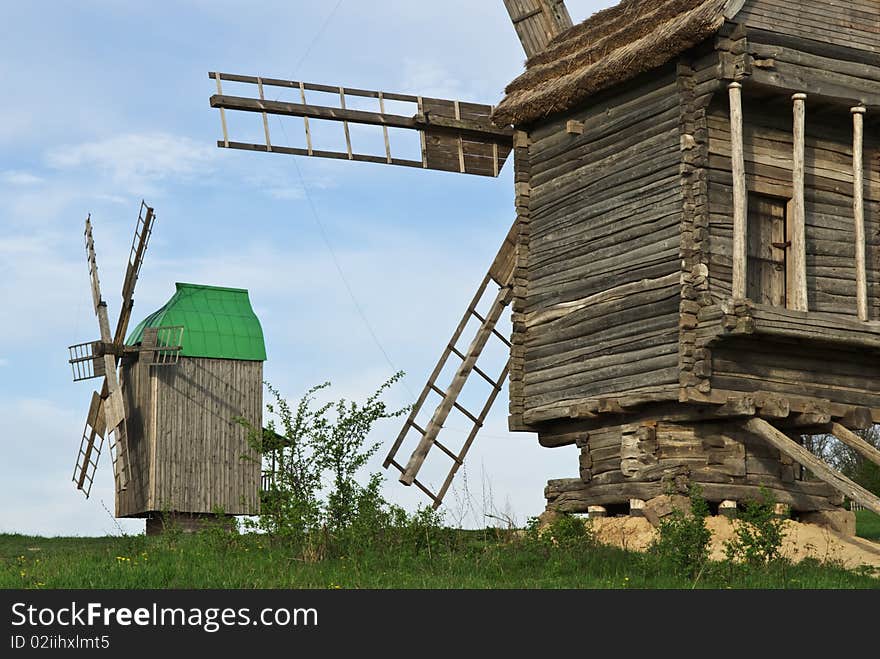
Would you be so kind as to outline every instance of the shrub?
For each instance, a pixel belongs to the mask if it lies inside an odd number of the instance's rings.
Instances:
[[[293,409],[276,389],[266,383],[273,400],[265,406],[271,415],[266,428],[256,428],[243,419],[238,419],[248,430],[248,440],[252,448],[260,454],[271,476],[267,490],[262,495],[260,516],[249,526],[314,547],[315,542],[326,544],[328,537],[349,540],[366,529],[385,529],[399,514],[380,496],[382,477],[378,474],[369,474],[366,486],[359,483],[358,478],[365,465],[380,447],[379,443],[367,444],[367,437],[376,421],[401,415],[407,410],[390,411],[380,398],[384,391],[402,377],[402,373],[396,373],[362,404],[344,399],[315,407],[315,395],[330,385],[326,383],[310,388]]]
[[[662,520],[659,529],[659,535],[649,548],[649,553],[657,560],[660,569],[671,571],[674,575],[695,578],[708,562],[711,534],[705,523],[709,510],[707,502],[702,498],[702,493],[699,487],[695,485],[689,491],[691,506],[689,515],[677,510]]]
[[[735,537],[725,542],[725,553],[728,560],[744,562],[753,565],[766,564],[779,558],[782,542],[784,538],[784,520],[775,514],[776,502],[775,498],[767,488],[761,488],[762,500],[745,502],[739,514]]]

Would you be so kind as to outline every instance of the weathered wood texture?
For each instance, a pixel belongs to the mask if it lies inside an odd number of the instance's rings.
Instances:
[[[797,443],[763,419],[751,419],[742,423],[744,428],[763,439],[770,445],[811,471],[817,477],[845,496],[880,515],[880,498],[829,466],[823,460],[818,458],[805,448]]]
[[[760,487],[767,487],[780,502],[802,511],[831,509],[842,504],[843,498],[826,484],[804,479],[804,474],[791,458],[739,426],[736,422],[679,423],[655,422],[611,426],[579,435],[577,442],[581,448],[580,478],[549,482],[546,492],[549,507],[562,512],[585,512],[590,505],[624,505],[631,498],[648,499],[671,490],[686,492],[689,485],[698,484],[708,501],[718,503],[724,500],[746,501],[761,498]]]
[[[848,108],[841,106],[839,113],[824,112],[821,119],[806,123],[805,152],[805,208],[807,304],[808,310],[858,317],[856,252],[853,214],[852,125]],[[773,106],[762,100],[752,99],[745,106],[745,149],[747,184],[750,192],[777,198],[783,202],[793,197],[792,173],[793,169],[793,125],[790,106]],[[714,103],[709,110],[709,166],[711,257],[709,261],[711,291],[717,299],[730,297],[732,282],[732,183],[730,138],[726,104]],[[876,134],[865,136],[864,198],[868,319],[880,318],[880,146]]]
[[[149,369],[149,375],[144,377],[145,368],[139,365],[130,370],[141,377],[129,377],[131,401],[136,403],[132,415],[139,433],[135,454],[139,462],[131,471],[140,475],[142,482],[130,495],[121,496],[117,514],[121,516],[140,516],[149,512],[173,511],[191,513],[211,513],[220,508],[227,514],[252,514],[259,511],[260,463],[257,455],[247,445],[245,428],[235,422],[234,417],[243,417],[259,427],[262,416],[262,362],[193,358],[181,358],[177,366]],[[149,387],[150,395],[144,394],[144,386]],[[257,460],[246,460],[243,455]]]
[[[509,429],[512,431],[529,429],[523,418],[525,407],[523,381],[526,331],[525,316],[529,276],[528,269],[529,258],[530,216],[529,203],[530,195],[529,136],[526,131],[516,131],[514,135],[514,149],[515,209],[517,220],[514,224],[516,246],[513,279],[511,354],[509,373]]]
[[[773,393],[805,396],[847,405],[880,408],[880,392],[876,387],[877,353],[828,344],[814,343],[814,349],[805,349],[803,341],[762,336],[751,338],[727,338],[712,347],[712,387],[723,390],[747,392],[764,391]]]
[[[138,361],[123,360],[120,380],[128,414],[127,423],[130,481],[125,491],[117,492],[115,506],[117,518],[139,514],[150,509],[150,496],[151,492],[150,469],[154,448],[153,443],[155,435],[155,416],[153,412],[154,400],[150,375],[151,368]]]
[[[561,32],[571,27],[572,22],[567,9],[563,0],[503,0],[527,57],[531,57],[543,51],[551,39]]]
[[[642,78],[626,88],[596,97],[586,108],[535,127],[529,137],[528,251],[519,255],[519,276],[528,282],[517,305],[522,357],[514,353],[514,368],[522,368],[522,397],[525,410],[565,405],[571,401],[618,392],[633,392],[678,383],[679,248],[682,205],[680,185],[680,103],[675,70],[669,67],[661,74]],[[566,126],[571,119],[584,125],[582,134],[567,133]]]
[[[880,54],[880,4],[875,0],[849,0],[838,2],[829,2],[825,0],[748,0],[734,20],[744,23],[749,27],[857,49]]]
[[[741,93],[742,84],[735,82],[729,85],[730,128],[731,140],[731,158],[733,197],[732,289],[734,298],[745,298],[747,293],[747,251],[748,229],[748,196],[745,173],[743,137],[743,119]]]

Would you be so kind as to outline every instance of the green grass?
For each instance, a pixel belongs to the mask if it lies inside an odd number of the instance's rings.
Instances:
[[[856,511],[857,535],[864,538],[874,540],[880,540],[880,516],[871,511],[866,510]]]
[[[284,543],[259,535],[227,536],[216,534],[159,537],[133,536],[93,538],[47,538],[0,534],[0,587],[7,588],[488,588],[724,588],[879,588],[880,580],[865,573],[809,562],[793,565],[781,563],[757,569],[715,562],[702,572],[696,581],[675,577],[646,556],[603,546],[582,546],[572,549],[525,541],[497,531],[446,531],[427,547],[389,550],[384,542],[358,552],[317,561],[303,561],[301,552]],[[868,527],[880,520],[869,518]]]

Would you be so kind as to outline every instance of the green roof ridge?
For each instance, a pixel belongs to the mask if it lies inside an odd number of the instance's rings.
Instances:
[[[167,303],[140,322],[127,339],[126,345],[135,345],[141,342],[144,329],[150,327],[183,325],[183,332],[181,356],[260,361],[267,359],[261,325],[251,306],[247,289],[222,287],[177,282],[175,293]]]

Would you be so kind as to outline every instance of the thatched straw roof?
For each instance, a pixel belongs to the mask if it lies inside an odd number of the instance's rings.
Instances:
[[[735,0],[622,0],[620,4],[602,11],[560,34],[544,50],[527,61],[527,70],[507,87],[506,96],[494,111],[493,120],[500,125],[522,125],[569,109],[593,94],[665,64],[677,55],[701,42],[716,32],[724,24],[725,14],[732,16],[744,4]]]

